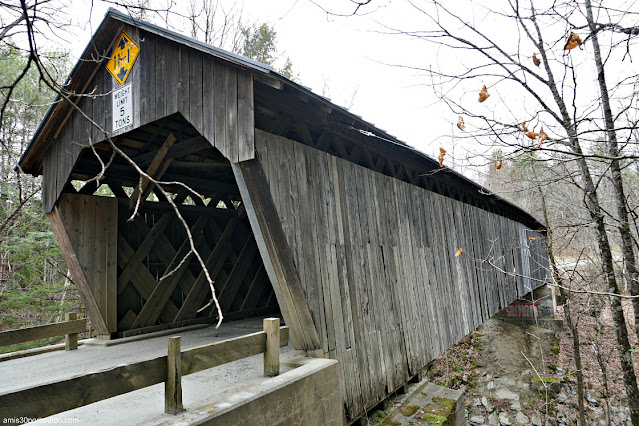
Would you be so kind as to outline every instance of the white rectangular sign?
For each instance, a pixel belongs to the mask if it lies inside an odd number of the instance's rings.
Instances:
[[[121,88],[117,89],[112,92],[112,131],[114,132],[124,128],[133,124],[132,89],[131,82]]]

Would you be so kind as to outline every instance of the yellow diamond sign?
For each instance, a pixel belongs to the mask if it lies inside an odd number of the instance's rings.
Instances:
[[[131,37],[124,32],[122,32],[110,57],[107,63],[107,71],[115,78],[119,85],[123,85],[127,78],[131,70],[140,51],[140,47],[134,43]]]

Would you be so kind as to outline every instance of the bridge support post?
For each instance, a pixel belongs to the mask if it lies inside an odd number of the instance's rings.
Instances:
[[[170,414],[177,414],[183,411],[182,397],[181,378],[182,374],[181,367],[181,337],[179,336],[169,338],[168,346],[167,367],[167,379],[165,383],[165,413]]]
[[[265,318],[263,321],[263,327],[266,334],[266,349],[264,353],[264,376],[271,377],[279,375],[280,371],[280,362],[279,358],[280,344],[280,318]]]
[[[70,333],[65,335],[65,351],[77,349],[78,345],[78,333]],[[65,321],[71,321],[77,319],[77,313],[65,313]]]

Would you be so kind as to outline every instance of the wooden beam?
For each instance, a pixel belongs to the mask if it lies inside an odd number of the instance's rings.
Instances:
[[[99,185],[97,180],[93,180],[85,184],[80,190],[75,192],[84,195],[91,195],[98,189],[100,185]]]
[[[295,348],[314,354],[321,354],[321,348],[320,339],[309,309],[295,264],[269,189],[268,182],[259,160],[253,160],[231,165],[233,169],[260,253],[277,297],[278,302],[286,323],[291,327],[292,340]]]
[[[165,230],[170,224],[175,216],[169,212],[165,212],[160,218],[153,227],[151,231],[140,245],[134,255],[130,257],[127,263],[120,263],[119,266],[124,269],[118,278],[118,295],[122,293],[125,288],[138,268],[142,267],[141,262],[156,244],[158,240]]]
[[[185,239],[180,247],[176,252],[166,269],[166,272],[173,271],[172,275],[164,280],[158,282],[153,291],[145,303],[133,324],[131,328],[147,326],[154,324],[168,301],[172,293],[189,265],[190,260],[183,261],[185,257],[191,251],[190,243],[185,235]],[[202,230],[208,221],[209,217],[200,217],[194,225],[191,230],[195,245],[203,239]]]
[[[11,345],[58,336],[82,332],[86,330],[86,319],[77,319],[58,323],[54,323],[31,327],[0,332],[0,346]]]
[[[130,281],[143,299],[147,301],[154,289],[156,284],[156,279],[145,267],[135,268],[134,274],[131,277]],[[129,260],[135,253],[122,233],[118,231],[118,248],[117,255],[119,264],[128,263]],[[168,301],[161,317],[166,322],[172,322],[178,311],[178,309],[172,301]]]
[[[77,349],[78,345],[78,332],[74,331],[65,333],[65,351]],[[65,321],[68,322],[77,320],[77,313],[73,312],[69,313],[65,313]],[[86,323],[85,326],[86,328]]]
[[[46,417],[160,383],[165,382],[168,376],[168,356],[164,355],[145,361],[115,367],[110,369],[78,376],[25,389],[0,393],[0,407],[5,418],[39,418]],[[264,352],[266,348],[266,333],[262,331],[248,335],[189,349],[181,353],[181,363],[182,375],[187,375]],[[287,346],[289,336],[288,327],[280,327],[280,347]]]
[[[165,413],[170,414],[177,414],[184,411],[182,400],[182,385],[181,381],[182,377],[181,358],[181,336],[169,337],[168,347],[167,366],[167,377],[165,383]]]
[[[171,159],[165,160],[165,158],[176,140],[175,136],[171,132],[160,149],[158,151],[145,172],[150,177],[154,179],[159,180],[172,160]],[[140,184],[136,186],[129,203],[129,208],[133,209],[138,202],[138,199],[141,199],[141,203],[143,203],[155,184],[151,182],[149,178],[142,176]]]
[[[227,225],[212,251],[205,261],[206,265],[212,280],[215,280],[229,253],[231,251],[230,240],[239,221],[233,218]],[[188,293],[178,313],[175,318],[176,322],[184,319],[195,311],[203,301],[204,296],[210,289],[203,270],[196,280],[190,291]]]
[[[211,144],[201,135],[175,144],[174,144],[165,157],[167,159],[174,159],[205,150],[211,148]],[[146,167],[150,165],[153,160],[159,153],[162,148],[134,157],[133,159],[136,164],[141,167]]]
[[[264,285],[268,280],[263,264],[261,263],[259,268],[252,279],[243,301],[238,311],[243,311],[249,309],[255,309],[263,293],[265,285]]]
[[[220,288],[218,298],[223,312],[230,310],[233,301],[239,290],[241,283],[248,272],[250,264],[251,264],[257,252],[257,248],[253,241],[252,237],[249,235],[247,240],[235,263],[231,272],[223,288]]]
[[[295,127],[299,137],[305,144],[309,146],[314,147],[316,146],[314,142],[311,134],[306,124],[300,121],[296,121],[295,123]]]
[[[192,374],[250,356],[256,355],[264,352],[266,348],[266,333],[261,331],[247,335],[189,349],[182,352],[182,374],[187,375]],[[289,326],[284,326],[280,328],[280,337],[279,342],[281,347],[287,346],[289,338]]]
[[[184,205],[178,204],[177,207],[180,213],[188,215],[202,215],[210,217],[236,217],[239,215],[239,211],[232,208],[221,208],[193,205]],[[174,208],[169,203],[153,202],[147,202],[140,211],[143,212],[165,212],[174,214]],[[128,200],[119,200],[120,204],[126,203],[127,208],[128,206]]]
[[[284,87],[284,83],[280,81],[263,74],[259,73],[255,73],[254,76],[255,81],[256,81],[263,84],[273,88],[277,90],[282,90]]]
[[[266,339],[264,355],[264,375],[268,377],[273,377],[280,374],[280,361],[279,357],[280,353],[280,338],[279,334],[280,330],[280,318],[265,318],[263,321],[263,328],[266,335]]]
[[[26,389],[0,394],[0,407],[2,407],[2,415],[6,418],[42,418],[146,387],[164,382],[167,376],[167,355],[137,363],[115,367],[104,371],[76,376],[71,378]]]

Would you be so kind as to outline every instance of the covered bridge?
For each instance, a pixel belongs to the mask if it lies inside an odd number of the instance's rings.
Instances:
[[[185,228],[172,209],[167,195],[177,204],[213,280],[226,320],[280,312],[290,329],[293,346],[309,355],[339,359],[346,420],[354,418],[398,388],[445,350],[511,302],[545,282],[548,267],[543,226],[529,214],[361,119],[278,73],[271,68],[110,9],[71,74],[67,89],[75,94],[52,105],[19,163],[23,172],[43,176],[43,204],[95,329],[103,338],[115,338],[166,328],[215,320],[215,309],[199,309],[210,301],[210,288],[195,255],[183,260],[189,249]],[[164,193],[148,179],[141,180],[136,167],[163,183]],[[517,273],[509,276],[478,260],[491,256],[499,268]],[[107,136],[135,165],[116,153]],[[127,222],[137,203],[141,213]]]

